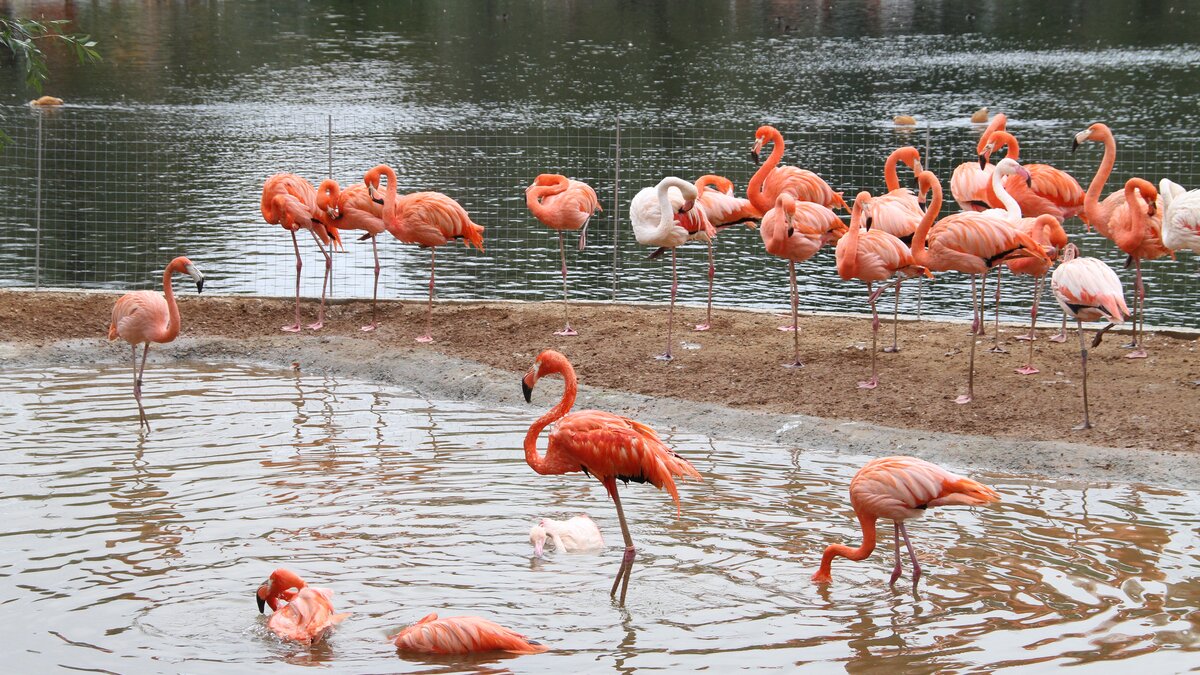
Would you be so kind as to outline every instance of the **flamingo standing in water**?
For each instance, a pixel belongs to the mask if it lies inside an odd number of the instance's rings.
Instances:
[[[1083,211],[1085,193],[1078,182],[1069,174],[1048,164],[1021,164],[1031,174],[1028,183],[1020,177],[1012,176],[1005,181],[1004,187],[1016,202],[1024,217],[1034,217],[1044,214],[1054,216],[1060,222]],[[986,157],[999,148],[1007,148],[1006,157],[1020,162],[1020,150],[1018,141],[1013,135],[1002,129],[992,133],[986,140],[985,151],[980,156],[982,162],[986,162]],[[1001,201],[989,180],[986,200],[993,207],[1001,206]]]
[[[846,231],[846,227],[834,212],[827,207],[810,202],[797,201],[791,193],[783,192],[777,196],[775,206],[764,215],[759,232],[768,253],[788,260],[791,294],[792,326],[779,329],[793,331],[794,353],[793,363],[783,365],[790,368],[804,366],[799,356],[798,301],[798,289],[795,264],[809,259],[824,245],[838,240]]]
[[[450,197],[438,192],[419,192],[397,197],[398,188],[394,171],[389,165],[378,165],[365,178],[375,178],[366,184],[372,197],[379,188],[379,177],[386,177],[387,185],[383,203],[383,217],[386,229],[401,242],[418,245],[431,251],[431,268],[426,328],[426,332],[416,338],[417,343],[432,343],[432,310],[435,284],[436,248],[457,239],[463,240],[465,245],[483,251],[483,227],[473,222],[463,207]]]
[[[553,334],[560,336],[574,336],[578,334],[570,325],[569,317],[564,230],[580,230],[579,247],[580,252],[585,248],[587,224],[594,213],[602,211],[595,191],[585,183],[573,180],[558,174],[540,174],[525,192],[527,207],[539,221],[558,232],[563,287],[565,327]]]
[[[149,432],[150,427],[141,399],[141,389],[150,342],[169,343],[177,337],[181,327],[181,318],[172,287],[172,273],[188,273],[195,281],[198,293],[202,291],[204,276],[187,257],[177,257],[168,264],[163,274],[163,294],[151,291],[138,291],[127,293],[118,299],[113,309],[108,335],[110,341],[120,337],[131,345],[134,380],[134,395],[139,411],[139,429],[144,425]],[[137,347],[140,343],[144,345],[143,355],[140,370],[137,363]]]
[[[837,556],[860,562],[870,556],[876,546],[876,525],[879,518],[893,519],[895,535],[895,564],[888,584],[893,586],[901,574],[900,541],[902,536],[913,567],[913,587],[914,593],[922,572],[906,530],[905,520],[923,517],[930,507],[953,505],[977,506],[1000,501],[1000,495],[994,490],[974,480],[956,475],[930,462],[906,455],[872,459],[860,469],[851,480],[849,488],[851,503],[862,530],[862,544],[856,548],[837,544],[828,546],[823,553],[819,569],[811,579],[817,583],[831,583],[831,563]]]
[[[975,154],[977,159],[964,162],[955,167],[950,179],[951,194],[963,211],[984,211],[990,207],[986,197],[987,189],[994,166],[987,162],[990,153],[985,151],[987,138],[995,131],[1004,129],[1006,124],[1006,114],[998,113],[992,119],[979,138]],[[982,155],[982,161],[977,160]]]
[[[652,428],[628,418],[597,410],[570,411],[577,396],[577,381],[574,369],[565,356],[556,351],[546,350],[540,354],[522,380],[522,391],[528,403],[538,379],[554,373],[561,374],[565,382],[565,390],[559,403],[532,424],[524,439],[525,460],[535,472],[542,475],[557,475],[581,471],[596,478],[603,484],[616,508],[626,548],[621,567],[610,592],[613,597],[621,584],[620,604],[624,602],[635,550],[617,490],[616,481],[646,483],[667,491],[680,512],[680,503],[674,476],[703,479],[696,469],[662,442]],[[541,431],[553,422],[546,453],[538,456],[537,444]]]
[[[892,234],[903,242],[906,246],[911,243],[912,237],[923,215],[921,200],[909,189],[900,187],[897,171],[897,164],[902,161],[913,170],[914,176],[918,175],[923,171],[918,150],[911,146],[904,146],[893,151],[885,162],[884,172],[885,182],[888,192],[872,199],[871,213],[872,229]],[[886,353],[898,353],[898,311],[901,280],[897,280],[895,287],[893,322],[893,341],[891,346],[883,348]]]
[[[734,224],[745,224],[752,228],[755,222],[761,220],[762,214],[748,199],[735,197],[733,184],[728,178],[707,173],[696,180],[695,185],[697,192],[696,206],[701,209],[716,232]],[[712,319],[711,315],[715,268],[712,238],[708,242],[708,279],[709,283],[706,318],[705,322],[694,327],[694,331],[705,331],[710,330]]]
[[[295,174],[282,173],[271,176],[264,184],[261,201],[261,211],[266,223],[280,225],[291,233],[296,257],[296,281],[295,324],[281,328],[289,333],[301,331],[300,312],[300,279],[302,263],[295,231],[303,228],[311,233],[325,259],[325,273],[317,322],[307,326],[314,331],[323,328],[326,293],[332,274],[332,257],[327,248],[341,247],[341,240],[336,227],[327,226],[321,221],[316,201],[318,196],[310,183]]]
[[[360,328],[364,333],[377,329],[377,292],[381,267],[379,261],[377,247],[377,236],[385,231],[385,226],[382,216],[382,205],[372,199],[365,183],[354,184],[344,189],[333,179],[325,179],[319,186],[317,192],[318,219],[327,226],[341,230],[347,229],[365,231],[360,240],[370,239],[374,258],[374,278],[371,323]],[[367,172],[368,179],[376,169]]]
[[[650,257],[654,258],[669,249],[672,257],[672,279],[666,351],[655,358],[666,361],[671,361],[673,312],[677,291],[677,259],[676,248],[692,239],[708,242],[715,234],[715,230],[702,210],[694,208],[698,194],[695,185],[677,177],[665,177],[654,187],[646,187],[639,191],[631,201],[629,215],[638,244],[659,247]]]
[[[843,280],[858,279],[866,283],[873,318],[871,356],[872,371],[870,379],[858,382],[858,388],[873,389],[878,386],[877,365],[877,335],[880,324],[876,307],[876,300],[888,286],[876,290],[872,288],[873,283],[897,279],[893,284],[898,285],[900,278],[929,275],[928,270],[916,264],[908,246],[895,235],[873,228],[874,202],[868,192],[862,191],[855,198],[848,231],[838,242],[836,248],[836,259],[838,274]],[[868,209],[871,215],[863,216]]]
[[[1200,255],[1200,190],[1187,191],[1181,186],[1163,177],[1159,184],[1159,192],[1163,206],[1162,237],[1163,244],[1173,251],[1188,249]]]
[[[778,166],[784,151],[784,142],[781,133],[773,126],[765,125],[756,129],[755,142],[751,151],[753,160],[757,162],[763,146],[768,143],[773,144],[769,157],[759,168],[751,179],[748,186],[748,198],[759,211],[764,213],[773,207],[780,193],[789,191],[796,200],[811,202],[830,207],[848,208],[841,193],[835,191],[815,173],[792,166]]]
[[[1119,278],[1113,270],[1097,258],[1077,257],[1078,251],[1074,245],[1068,245],[1064,253],[1064,260],[1052,274],[1052,288],[1057,300],[1063,311],[1073,317],[1077,322],[1081,353],[1084,420],[1074,430],[1085,430],[1091,428],[1088,408],[1087,385],[1087,348],[1084,338],[1081,322],[1106,319],[1110,322],[1108,327],[1097,332],[1092,347],[1098,346],[1105,330],[1114,324],[1123,322],[1123,318],[1130,315],[1124,299],[1122,286]]]
[[[500,651],[521,655],[543,653],[550,649],[546,646],[531,640],[516,632],[483,618],[472,616],[460,616],[440,618],[436,613],[431,613],[416,623],[401,630],[398,634],[388,637],[401,652],[439,655],[476,653]]]
[[[335,613],[332,603],[333,594],[332,590],[308,586],[305,581],[294,572],[285,568],[278,568],[272,572],[266,581],[257,589],[255,597],[260,613],[265,612],[265,607],[269,605],[273,612],[268,620],[268,627],[282,639],[295,641],[308,645],[321,640],[339,623],[350,615]]]

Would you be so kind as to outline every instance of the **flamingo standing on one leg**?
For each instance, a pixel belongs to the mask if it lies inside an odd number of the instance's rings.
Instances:
[[[1088,408],[1087,385],[1087,350],[1081,322],[1108,319],[1110,328],[1113,324],[1123,322],[1124,317],[1129,316],[1120,279],[1112,269],[1096,258],[1078,257],[1078,249],[1073,245],[1068,245],[1064,253],[1064,260],[1052,274],[1052,288],[1056,298],[1063,311],[1076,319],[1081,351],[1084,420],[1074,430],[1085,430],[1091,428]],[[1093,343],[1093,348],[1099,344],[1106,328],[1098,331]]]
[[[318,219],[327,226],[341,230],[345,229],[360,230],[366,232],[359,240],[371,239],[374,262],[374,278],[371,320],[370,324],[362,326],[361,330],[365,332],[374,331],[377,327],[377,292],[381,267],[379,261],[377,246],[377,236],[386,230],[382,215],[382,206],[371,198],[365,183],[354,184],[344,189],[333,179],[325,179],[319,186],[317,192]],[[367,173],[368,179],[376,169]]]
[[[415,244],[431,250],[431,268],[426,328],[426,332],[416,338],[417,343],[432,343],[432,311],[435,281],[436,259],[436,248],[457,239],[462,240],[467,247],[473,246],[483,252],[483,227],[473,222],[464,208],[452,198],[437,192],[420,192],[397,196],[398,187],[394,170],[388,165],[375,166],[374,181],[366,183],[372,198],[379,187],[379,176],[387,177],[387,186],[383,202],[383,214],[386,229],[401,242]]]
[[[897,164],[902,161],[912,169],[915,177],[923,171],[918,150],[911,146],[903,146],[893,151],[885,162],[884,173],[885,181],[888,192],[872,199],[872,229],[892,234],[903,242],[906,246],[911,243],[912,237],[923,215],[921,200],[909,189],[900,187],[897,171]],[[895,289],[893,320],[893,341],[891,346],[883,348],[886,353],[898,353],[898,311],[901,280],[896,280]]]
[[[581,471],[593,476],[604,485],[616,508],[626,548],[622,564],[609,595],[614,595],[621,584],[620,604],[624,602],[635,550],[618,493],[616,481],[646,483],[667,491],[679,511],[680,503],[674,476],[703,479],[695,468],[663,443],[652,428],[628,418],[596,410],[570,411],[577,396],[577,381],[574,369],[564,355],[548,349],[540,354],[522,380],[522,391],[528,403],[538,379],[554,373],[561,374],[565,381],[565,390],[559,403],[532,424],[524,439],[525,460],[540,475],[556,475]],[[538,456],[537,443],[541,430],[555,422],[550,434],[546,454]]]
[[[752,228],[762,217],[762,213],[747,199],[734,196],[734,186],[730,180],[719,175],[706,174],[696,180],[695,185],[698,194],[696,205],[701,208],[716,232],[735,224],[745,224]],[[709,284],[706,317],[705,322],[694,327],[694,331],[706,331],[710,329],[712,320],[712,302],[715,270],[713,242],[710,238],[708,242],[708,256],[709,260],[708,277]]]
[[[585,183],[573,180],[558,174],[540,174],[525,192],[527,207],[539,221],[558,232],[563,287],[565,327],[553,334],[560,336],[574,336],[578,333],[570,326],[569,315],[564,230],[580,230],[579,247],[581,251],[585,248],[587,224],[594,213],[602,211],[595,191]]]
[[[307,326],[314,331],[323,328],[326,293],[332,276],[332,256],[326,248],[341,247],[341,241],[337,229],[326,225],[320,219],[320,214],[316,203],[317,195],[310,183],[295,174],[281,173],[272,176],[264,183],[261,204],[261,211],[266,223],[280,225],[291,233],[296,257],[296,283],[295,324],[281,328],[289,333],[301,331],[300,312],[300,278],[302,263],[295,231],[302,228],[310,232],[325,258],[325,273],[317,322]]]
[[[271,607],[273,613],[268,620],[268,627],[282,639],[293,640],[308,645],[321,640],[339,623],[350,615],[335,613],[332,603],[333,592],[328,589],[310,587],[293,571],[278,567],[257,590],[255,596],[260,613],[264,613],[266,605]]]
[[[768,254],[788,259],[791,294],[792,326],[780,328],[793,331],[794,358],[792,363],[783,365],[790,368],[804,366],[799,356],[798,299],[798,290],[795,264],[809,259],[824,245],[838,240],[846,232],[846,227],[834,212],[829,208],[815,203],[798,201],[788,192],[782,192],[776,199],[776,205],[765,214],[761,223],[760,234]]]
[[[880,323],[877,315],[876,300],[888,286],[873,290],[872,283],[881,281],[929,274],[928,270],[916,264],[908,246],[893,234],[873,228],[874,202],[868,192],[862,191],[855,198],[848,231],[838,242],[836,248],[837,273],[843,280],[858,279],[866,283],[873,318],[871,356],[872,371],[870,379],[858,382],[858,388],[873,389],[878,386],[877,365],[877,336]],[[870,215],[863,215],[869,209]],[[861,231],[865,224],[866,231]]]
[[[1057,255],[1068,244],[1068,237],[1059,220],[1050,214],[1043,214],[1033,218],[1023,218],[1014,225],[1018,229],[1045,248],[1049,249],[1054,253],[1048,253],[1051,259],[1046,261],[1035,258],[1023,258],[1005,263],[1014,275],[1034,275],[1034,291],[1030,314],[1030,329],[1028,335],[1017,336],[1017,340],[1027,340],[1029,344],[1027,363],[1015,370],[1017,374],[1028,375],[1040,372],[1033,364],[1033,345],[1040,297],[1045,281],[1045,276]],[[997,322],[995,343],[998,343],[998,320]]]
[[[767,143],[773,144],[769,157],[759,168],[751,179],[748,186],[748,198],[759,211],[764,213],[773,207],[779,194],[788,191],[796,200],[811,202],[830,207],[848,208],[841,193],[835,191],[815,173],[792,166],[778,166],[784,151],[784,142],[781,133],[773,126],[765,125],[757,128],[751,158],[757,162],[762,148]]]
[[[921,576],[921,569],[906,530],[905,520],[923,517],[930,507],[953,505],[977,506],[1000,501],[1000,495],[994,490],[974,480],[956,475],[932,463],[912,457],[895,456],[874,459],[865,464],[852,478],[849,488],[851,503],[862,530],[862,544],[856,548],[835,544],[825,548],[819,568],[812,578],[815,583],[831,583],[831,563],[837,556],[860,562],[870,556],[876,546],[876,523],[879,518],[893,519],[895,534],[895,564],[888,584],[893,586],[901,574],[900,541],[902,536],[913,567],[913,587],[914,593]]]
[[[435,613],[431,613],[416,623],[403,629],[395,635],[388,637],[401,652],[442,655],[500,651],[516,654],[534,654],[548,652],[548,647],[489,620],[473,616],[458,616],[441,618]]]
[[[1044,214],[1052,215],[1061,222],[1067,218],[1082,214],[1085,194],[1078,182],[1068,173],[1048,164],[1021,164],[1031,174],[1028,181],[1016,176],[1009,177],[1003,185],[1016,202],[1024,217],[1034,217]],[[999,148],[1007,148],[1006,157],[1020,162],[1020,149],[1017,139],[1006,131],[1000,130],[992,133],[986,140],[985,151],[980,155],[981,161]],[[1002,203],[989,181],[986,200],[992,207],[999,207]]]
[[[1006,124],[1006,115],[998,112],[992,119],[981,135],[976,148],[976,157],[983,156],[983,161],[972,160],[961,163],[954,169],[950,179],[951,194],[963,211],[983,211],[989,208],[986,196],[987,189],[994,166],[987,163],[989,153],[985,152],[987,138],[995,131],[1004,129]]]
[[[677,259],[676,248],[692,239],[707,241],[715,234],[715,230],[702,210],[693,208],[698,195],[695,185],[677,177],[665,177],[654,187],[646,187],[639,191],[630,203],[630,219],[638,244],[659,247],[650,257],[655,257],[670,248],[672,259],[672,279],[666,351],[655,358],[669,362],[673,357],[671,351],[672,344],[673,310],[677,292]]]
[[[138,291],[127,293],[118,299],[113,309],[108,335],[110,341],[119,337],[131,344],[134,376],[134,395],[139,411],[139,428],[144,425],[149,432],[150,427],[141,399],[141,389],[150,342],[169,343],[177,337],[181,327],[181,319],[173,291],[171,278],[173,273],[187,273],[195,280],[198,292],[202,291],[204,276],[187,257],[177,257],[168,264],[163,274],[163,294],[151,291]],[[137,347],[140,343],[144,345],[143,355],[140,370],[137,363]]]
[[[1183,187],[1163,177],[1159,185],[1159,192],[1163,205],[1162,238],[1164,246],[1174,251],[1188,249],[1200,255],[1200,190],[1185,191]]]

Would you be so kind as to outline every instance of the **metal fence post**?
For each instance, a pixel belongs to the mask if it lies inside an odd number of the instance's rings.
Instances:
[[[327,148],[328,170],[328,178],[332,179],[333,162],[332,157],[332,116],[330,113],[327,117]]]
[[[615,143],[614,166],[614,182],[612,206],[613,234],[613,261],[612,302],[617,301],[619,267],[619,216],[618,211],[620,180],[620,154],[621,148],[620,121],[619,114],[615,118]]]
[[[42,202],[42,160],[43,118],[40,112],[37,116],[36,155],[36,182],[35,217],[35,289],[40,290],[40,250],[41,230],[40,226]]]

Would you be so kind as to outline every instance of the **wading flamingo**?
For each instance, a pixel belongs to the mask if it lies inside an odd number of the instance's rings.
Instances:
[[[703,479],[695,468],[663,443],[652,428],[628,418],[596,410],[570,411],[576,398],[577,386],[575,371],[565,356],[556,351],[546,350],[540,354],[522,380],[522,392],[529,403],[533,389],[540,378],[558,372],[566,382],[562,400],[530,426],[524,440],[525,460],[540,475],[556,475],[582,471],[602,482],[615,506],[626,547],[621,567],[610,592],[614,597],[621,584],[620,604],[624,602],[635,551],[617,490],[617,481],[648,483],[669,493],[679,512],[680,504],[674,476]],[[538,456],[537,442],[543,428],[557,421],[550,433],[546,455]]]
[[[570,326],[567,284],[567,270],[565,254],[564,230],[580,230],[578,250],[585,249],[587,224],[594,213],[602,211],[595,191],[585,183],[573,180],[558,174],[540,174],[525,192],[527,207],[539,221],[558,232],[563,287],[565,327],[553,334],[560,336],[574,336],[578,333]]]
[[[727,178],[707,173],[696,180],[695,185],[697,192],[696,206],[701,209],[716,232],[736,224],[745,224],[751,228],[762,218],[762,214],[748,199],[735,197],[733,183]],[[705,331],[710,329],[712,320],[711,314],[715,269],[713,243],[711,238],[708,242],[708,296],[705,322],[694,326],[694,331]]]
[[[1085,194],[1078,182],[1067,172],[1045,164],[1021,164],[1031,174],[1028,182],[1017,176],[1008,177],[1003,186],[1016,201],[1024,217],[1034,217],[1045,214],[1053,216],[1060,221],[1082,213]],[[1006,131],[1000,130],[992,133],[986,140],[985,150],[980,156],[980,161],[986,163],[986,157],[999,148],[1007,148],[1006,157],[1020,162],[1020,149],[1017,139]],[[995,208],[1002,204],[989,181],[987,196],[988,203]]]
[[[1040,245],[1011,226],[1006,220],[992,215],[974,212],[961,212],[946,217],[934,224],[942,204],[942,191],[940,183],[932,172],[924,171],[919,178],[921,189],[932,193],[930,205],[913,238],[911,249],[915,263],[932,271],[957,271],[971,275],[973,304],[977,306],[975,277],[1011,260],[1026,257],[1049,259]],[[980,314],[973,312],[973,319],[969,363],[968,392],[955,400],[957,404],[966,404],[973,400],[974,361],[976,337],[981,321]]]
[[[198,292],[202,291],[204,276],[187,257],[177,257],[168,264],[163,274],[163,294],[151,291],[138,291],[127,293],[118,299],[113,309],[108,335],[110,341],[119,337],[131,344],[134,381],[134,395],[139,411],[139,428],[144,425],[149,432],[150,428],[141,399],[141,389],[150,342],[169,343],[177,337],[181,327],[181,318],[173,292],[171,279],[173,273],[186,273],[195,280]],[[140,370],[137,363],[137,347],[140,343],[145,345]]]
[[[372,199],[364,183],[353,184],[344,189],[333,179],[325,179],[319,186],[317,192],[318,218],[328,227],[332,227],[338,230],[359,230],[365,232],[358,240],[370,239],[374,258],[374,278],[371,323],[360,328],[364,333],[377,329],[377,297],[378,283],[381,269],[377,249],[377,236],[386,230],[382,217],[382,206]]]
[[[1103,159],[1086,193],[1084,209],[1087,223],[1105,237],[1113,241],[1129,256],[1136,269],[1134,304],[1134,339],[1128,347],[1134,349],[1126,358],[1146,358],[1143,340],[1145,294],[1141,273],[1141,261],[1171,254],[1161,240],[1162,216],[1156,209],[1157,190],[1146,181],[1139,179],[1128,179],[1123,190],[1113,192],[1101,202],[1099,197],[1115,163],[1116,144],[1110,128],[1102,123],[1095,123],[1073,137],[1072,152],[1086,141],[1098,141],[1104,144]],[[1138,188],[1148,207],[1150,218],[1143,222],[1131,213],[1128,201]]]
[[[1114,324],[1123,322],[1129,311],[1124,299],[1122,285],[1116,273],[1099,259],[1088,257],[1077,257],[1078,251],[1074,245],[1068,245],[1064,254],[1064,260],[1055,270],[1052,276],[1052,290],[1062,310],[1076,320],[1080,343],[1081,357],[1084,416],[1083,422],[1073,429],[1082,430],[1091,429],[1088,407],[1087,384],[1087,350],[1081,322],[1106,319],[1110,322],[1108,327],[1098,331],[1092,346],[1098,346],[1105,330]]]
[[[1162,241],[1165,246],[1173,251],[1188,249],[1200,255],[1200,190],[1185,191],[1183,187],[1165,178],[1160,181],[1159,192],[1163,207]]]
[[[1036,258],[1023,258],[1005,263],[1013,275],[1029,275],[1034,277],[1034,291],[1030,314],[1030,329],[1027,335],[1017,336],[1017,340],[1027,340],[1029,344],[1027,363],[1015,370],[1016,374],[1029,375],[1040,372],[1033,364],[1033,345],[1040,298],[1045,282],[1045,276],[1053,263],[1068,242],[1068,237],[1059,220],[1049,213],[1032,218],[1022,218],[1014,226],[1049,251],[1050,260],[1043,260]],[[998,311],[995,344],[998,344]],[[996,287],[999,289],[999,278]]]
[[[1004,113],[998,113],[992,119],[979,138],[974,159],[961,163],[953,170],[950,181],[951,193],[955,200],[963,211],[983,211],[989,208],[986,195],[988,186],[994,166],[987,163],[988,153],[985,152],[987,138],[994,132],[1005,128],[1007,118]],[[983,161],[977,159],[982,155]]]
[[[646,187],[639,191],[631,201],[629,213],[636,240],[641,245],[659,247],[650,257],[655,258],[667,249],[671,251],[672,267],[671,298],[669,312],[666,351],[655,358],[666,361],[671,361],[673,312],[677,291],[677,247],[693,239],[708,242],[715,234],[715,230],[702,210],[694,208],[698,194],[695,186],[680,178],[671,176],[663,178],[655,187]]]
[[[836,263],[839,276],[844,280],[858,279],[866,283],[872,315],[871,378],[858,382],[858,388],[873,389],[878,386],[877,365],[877,335],[880,324],[875,303],[888,285],[873,290],[873,283],[898,279],[891,285],[898,285],[899,279],[930,274],[927,270],[915,263],[909,247],[893,234],[873,228],[874,202],[868,192],[862,191],[855,198],[848,231],[838,242],[836,248]],[[861,231],[864,225],[867,231]]]
[[[416,338],[417,343],[432,343],[432,310],[434,293],[436,260],[436,247],[461,239],[468,248],[472,246],[483,252],[483,227],[473,222],[463,207],[450,197],[438,192],[420,192],[398,196],[395,171],[389,165],[380,165],[373,169],[375,180],[366,184],[372,197],[379,188],[379,176],[387,177],[387,185],[383,203],[383,213],[386,230],[403,243],[416,244],[431,251],[431,268],[426,328],[426,332]],[[373,174],[369,173],[365,178],[370,178]]]
[[[265,582],[257,589],[255,597],[260,613],[265,612],[265,607],[269,605],[272,611],[267,626],[282,639],[296,641],[307,645],[322,640],[332,628],[350,615],[335,613],[332,603],[333,592],[328,589],[310,587],[293,571],[283,568],[275,569]]]
[[[846,226],[830,208],[810,202],[797,201],[790,193],[785,192],[778,195],[775,206],[764,215],[759,232],[768,253],[788,260],[791,294],[792,326],[779,329],[793,331],[794,361],[783,366],[791,368],[804,366],[799,356],[798,301],[798,290],[795,264],[809,259],[824,245],[838,240],[846,231]]]
[[[472,616],[458,616],[439,619],[437,613],[431,613],[416,623],[401,630],[398,634],[388,637],[401,652],[442,655],[501,651],[517,654],[534,654],[546,652],[549,648],[518,633],[483,618]]]
[[[604,541],[598,526],[586,515],[579,515],[564,521],[560,521],[547,518],[532,527],[530,531],[530,540],[534,547],[534,556],[542,557],[545,543],[549,538],[560,553],[578,552],[604,548]]]
[[[923,171],[918,150],[911,146],[903,146],[893,151],[885,162],[884,172],[885,182],[888,192],[873,199],[871,209],[872,229],[892,234],[902,241],[906,246],[910,244],[913,234],[923,215],[922,200],[909,189],[900,187],[897,171],[897,163],[902,162],[911,168],[915,177]],[[898,353],[898,311],[901,280],[897,280],[895,287],[893,319],[893,341],[891,346],[883,348],[886,353]]]
[[[336,228],[325,225],[320,219],[316,203],[317,195],[310,183],[295,174],[281,173],[272,176],[264,183],[260,209],[267,224],[278,224],[291,233],[296,257],[296,281],[295,324],[281,328],[289,333],[301,331],[300,312],[300,286],[302,263],[295,231],[302,228],[310,232],[325,259],[325,273],[317,321],[307,327],[316,331],[323,327],[326,293],[331,280],[332,268],[332,256],[328,248],[341,247],[341,239]]]
[[[930,507],[953,505],[977,506],[1000,501],[1000,495],[992,489],[971,479],[959,476],[927,461],[907,456],[876,458],[865,464],[852,478],[849,488],[851,504],[861,527],[862,542],[858,549],[836,544],[825,548],[819,568],[812,578],[815,583],[830,583],[832,561],[838,556],[859,562],[870,556],[876,546],[876,525],[879,518],[893,519],[895,534],[895,564],[888,584],[893,586],[901,574],[900,541],[902,536],[913,567],[913,588],[915,592],[922,571],[906,531],[905,520],[923,517]]]
[[[784,142],[781,133],[773,126],[765,125],[756,129],[755,140],[751,153],[753,161],[758,162],[763,145],[772,143],[772,149],[768,158],[759,168],[751,179],[748,186],[748,198],[759,211],[764,213],[773,207],[779,194],[788,192],[799,201],[806,201],[830,207],[848,208],[840,192],[836,192],[815,173],[792,166],[778,166],[784,151]]]

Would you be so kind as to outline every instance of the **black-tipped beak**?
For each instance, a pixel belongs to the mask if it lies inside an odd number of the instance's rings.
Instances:
[[[986,168],[988,161],[986,155],[978,154],[978,160],[981,170]]]
[[[255,599],[260,613],[265,613],[265,601],[260,597],[256,591],[255,595]]]
[[[788,230],[788,237],[790,238],[794,233],[794,227],[789,227]]]
[[[527,403],[531,403],[531,395],[533,389],[522,379],[521,383],[523,396]]]
[[[865,224],[866,230],[870,230],[872,226],[873,220],[871,216],[868,216],[865,220]]]
[[[373,197],[372,197],[372,201],[380,205],[385,205],[385,200]]]
[[[758,163],[760,162],[760,156],[759,152],[752,150],[750,153],[750,157],[753,162]]]
[[[1027,185],[1027,187],[1032,187],[1032,180],[1031,176],[1027,177],[1025,181]]]
[[[1073,138],[1072,140],[1072,144],[1071,151],[1072,153],[1076,151],[1080,144],[1077,138]]]
[[[200,279],[196,281],[197,292],[199,293],[202,292],[203,287],[205,279],[202,276]]]

